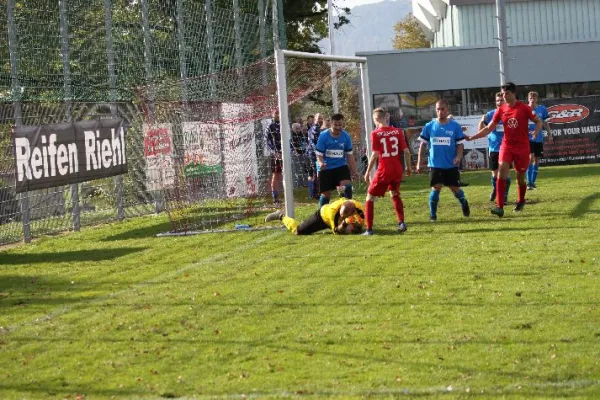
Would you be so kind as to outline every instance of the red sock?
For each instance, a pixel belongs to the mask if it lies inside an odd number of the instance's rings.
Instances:
[[[520,203],[524,203],[525,201],[525,196],[527,188],[526,184],[522,185],[519,184],[518,193],[518,202]]]
[[[498,178],[496,184],[496,194],[505,193],[506,189],[506,179]],[[504,204],[504,196],[502,195],[497,195],[496,198],[497,205],[499,208],[503,208]]]
[[[393,205],[397,216],[398,222],[399,223],[404,222],[404,210],[403,203],[399,195],[397,195],[392,197],[392,199]]]
[[[365,204],[365,212],[366,224],[367,230],[371,230],[373,225],[374,215],[374,202],[371,200],[367,200]]]

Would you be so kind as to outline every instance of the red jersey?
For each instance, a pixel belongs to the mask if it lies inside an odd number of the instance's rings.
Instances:
[[[512,147],[525,147],[529,148],[529,141],[530,141],[528,125],[529,125],[529,120],[535,121],[536,115],[530,106],[517,100],[513,107],[506,103],[501,105],[496,111],[493,117],[493,122],[497,123],[503,121],[504,133],[502,144]]]
[[[371,134],[372,151],[377,152],[379,156],[379,160],[376,174],[383,177],[390,178],[402,178],[403,168],[401,154],[407,146],[403,133],[401,129],[389,126],[376,129]]]

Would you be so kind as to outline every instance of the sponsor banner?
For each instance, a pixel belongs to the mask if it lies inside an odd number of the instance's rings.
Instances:
[[[472,136],[476,134],[479,130],[478,126],[481,119],[483,115],[473,115],[469,116],[455,116],[454,118],[461,126],[464,134],[468,136]],[[462,142],[465,150],[472,149],[487,149],[489,142],[487,136],[482,138],[471,141],[466,141],[466,140]]]
[[[175,171],[173,155],[172,124],[166,123],[165,124],[143,125],[144,147],[144,151],[146,163],[146,169],[147,189],[151,191],[157,191],[174,187],[175,180]]]
[[[122,174],[127,172],[125,133],[121,119],[101,119],[95,120],[46,125],[24,126],[14,127],[13,144],[15,160],[16,192],[24,192],[32,190],[54,187]]]
[[[184,154],[184,174],[186,178],[193,178],[200,177],[207,174],[222,173],[223,169],[221,165],[221,148],[220,129],[219,125],[199,122],[182,122],[182,127]]]
[[[486,149],[468,149],[464,151],[463,158],[463,163],[464,169],[469,170],[482,169],[487,168],[488,164],[488,154]]]
[[[541,165],[558,165],[579,164],[600,162],[600,96],[549,100],[542,102],[546,105],[550,117],[549,121],[553,143],[544,142],[544,156],[540,160]]]
[[[257,195],[258,170],[258,164],[254,126],[254,121],[245,122],[242,121],[223,125],[224,150],[223,155],[226,190],[227,197],[253,197]],[[236,115],[250,115],[252,111],[252,106],[245,104],[226,103],[222,105],[222,118],[225,120],[234,120]]]

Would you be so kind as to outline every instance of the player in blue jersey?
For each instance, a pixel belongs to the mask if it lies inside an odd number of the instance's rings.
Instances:
[[[354,157],[352,151],[352,143],[350,135],[343,129],[344,123],[344,118],[342,114],[335,114],[331,116],[332,123],[332,127],[320,133],[315,150],[317,161],[317,170],[320,183],[320,190],[319,207],[329,203],[331,195],[331,191],[339,187],[343,187],[343,196],[348,199],[352,199],[352,188],[351,177],[356,176],[356,167]]]
[[[528,190],[536,189],[536,181],[538,174],[539,162],[539,158],[543,156],[543,152],[544,129],[547,133],[549,143],[552,143],[552,138],[549,123],[549,115],[545,106],[539,103],[539,94],[534,91],[528,92],[528,99],[529,105],[533,110],[537,116],[543,123],[543,129],[534,138],[533,134],[535,130],[535,124],[529,123],[530,141],[530,164],[527,173]]]
[[[496,184],[499,174],[499,154],[504,132],[502,121],[500,121],[494,131],[488,135],[489,143],[488,147],[489,157],[489,166],[491,171],[491,177],[492,191],[490,195],[490,200],[491,202],[495,201],[496,195]],[[503,96],[501,92],[496,92],[495,99],[496,109],[491,110],[483,116],[479,123],[479,131],[490,123],[497,108],[501,106],[504,102]],[[504,202],[506,205],[511,181],[509,176],[506,181],[506,188]]]
[[[463,191],[459,186],[459,171],[458,166],[462,160],[464,135],[460,124],[454,120],[449,118],[449,103],[443,99],[436,102],[436,113],[438,118],[433,120],[426,124],[421,133],[420,138],[421,142],[419,150],[417,165],[417,172],[420,173],[421,161],[425,149],[429,143],[429,153],[428,162],[431,191],[429,197],[430,219],[433,222],[437,220],[437,207],[442,186],[448,186],[461,205],[463,214],[467,218],[470,214],[470,207]]]
[[[282,160],[281,153],[282,149],[281,144],[281,129],[279,115],[279,111],[275,110],[273,113],[273,117],[272,121],[267,128],[265,134],[266,144],[271,153],[270,158],[271,171],[272,173],[271,182],[272,196],[274,204],[279,204],[278,194],[278,190],[281,185],[282,179]]]
[[[324,118],[322,114],[318,113],[314,116],[314,122],[307,131],[307,136],[306,155],[309,160],[307,173],[308,177],[308,181],[307,184],[309,192],[309,197],[312,199],[317,198],[317,193],[319,193],[319,183],[316,171],[316,157],[315,150],[319,135],[324,125]]]

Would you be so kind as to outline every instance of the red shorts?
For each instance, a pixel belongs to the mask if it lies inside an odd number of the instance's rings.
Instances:
[[[501,146],[499,157],[499,163],[513,163],[515,171],[520,172],[524,172],[528,169],[530,162],[530,151],[528,143],[527,146],[507,146],[505,145]]]
[[[373,179],[370,183],[368,190],[368,194],[379,197],[384,196],[387,190],[399,192],[399,188],[402,178],[396,177],[389,178],[384,176],[375,175]]]

